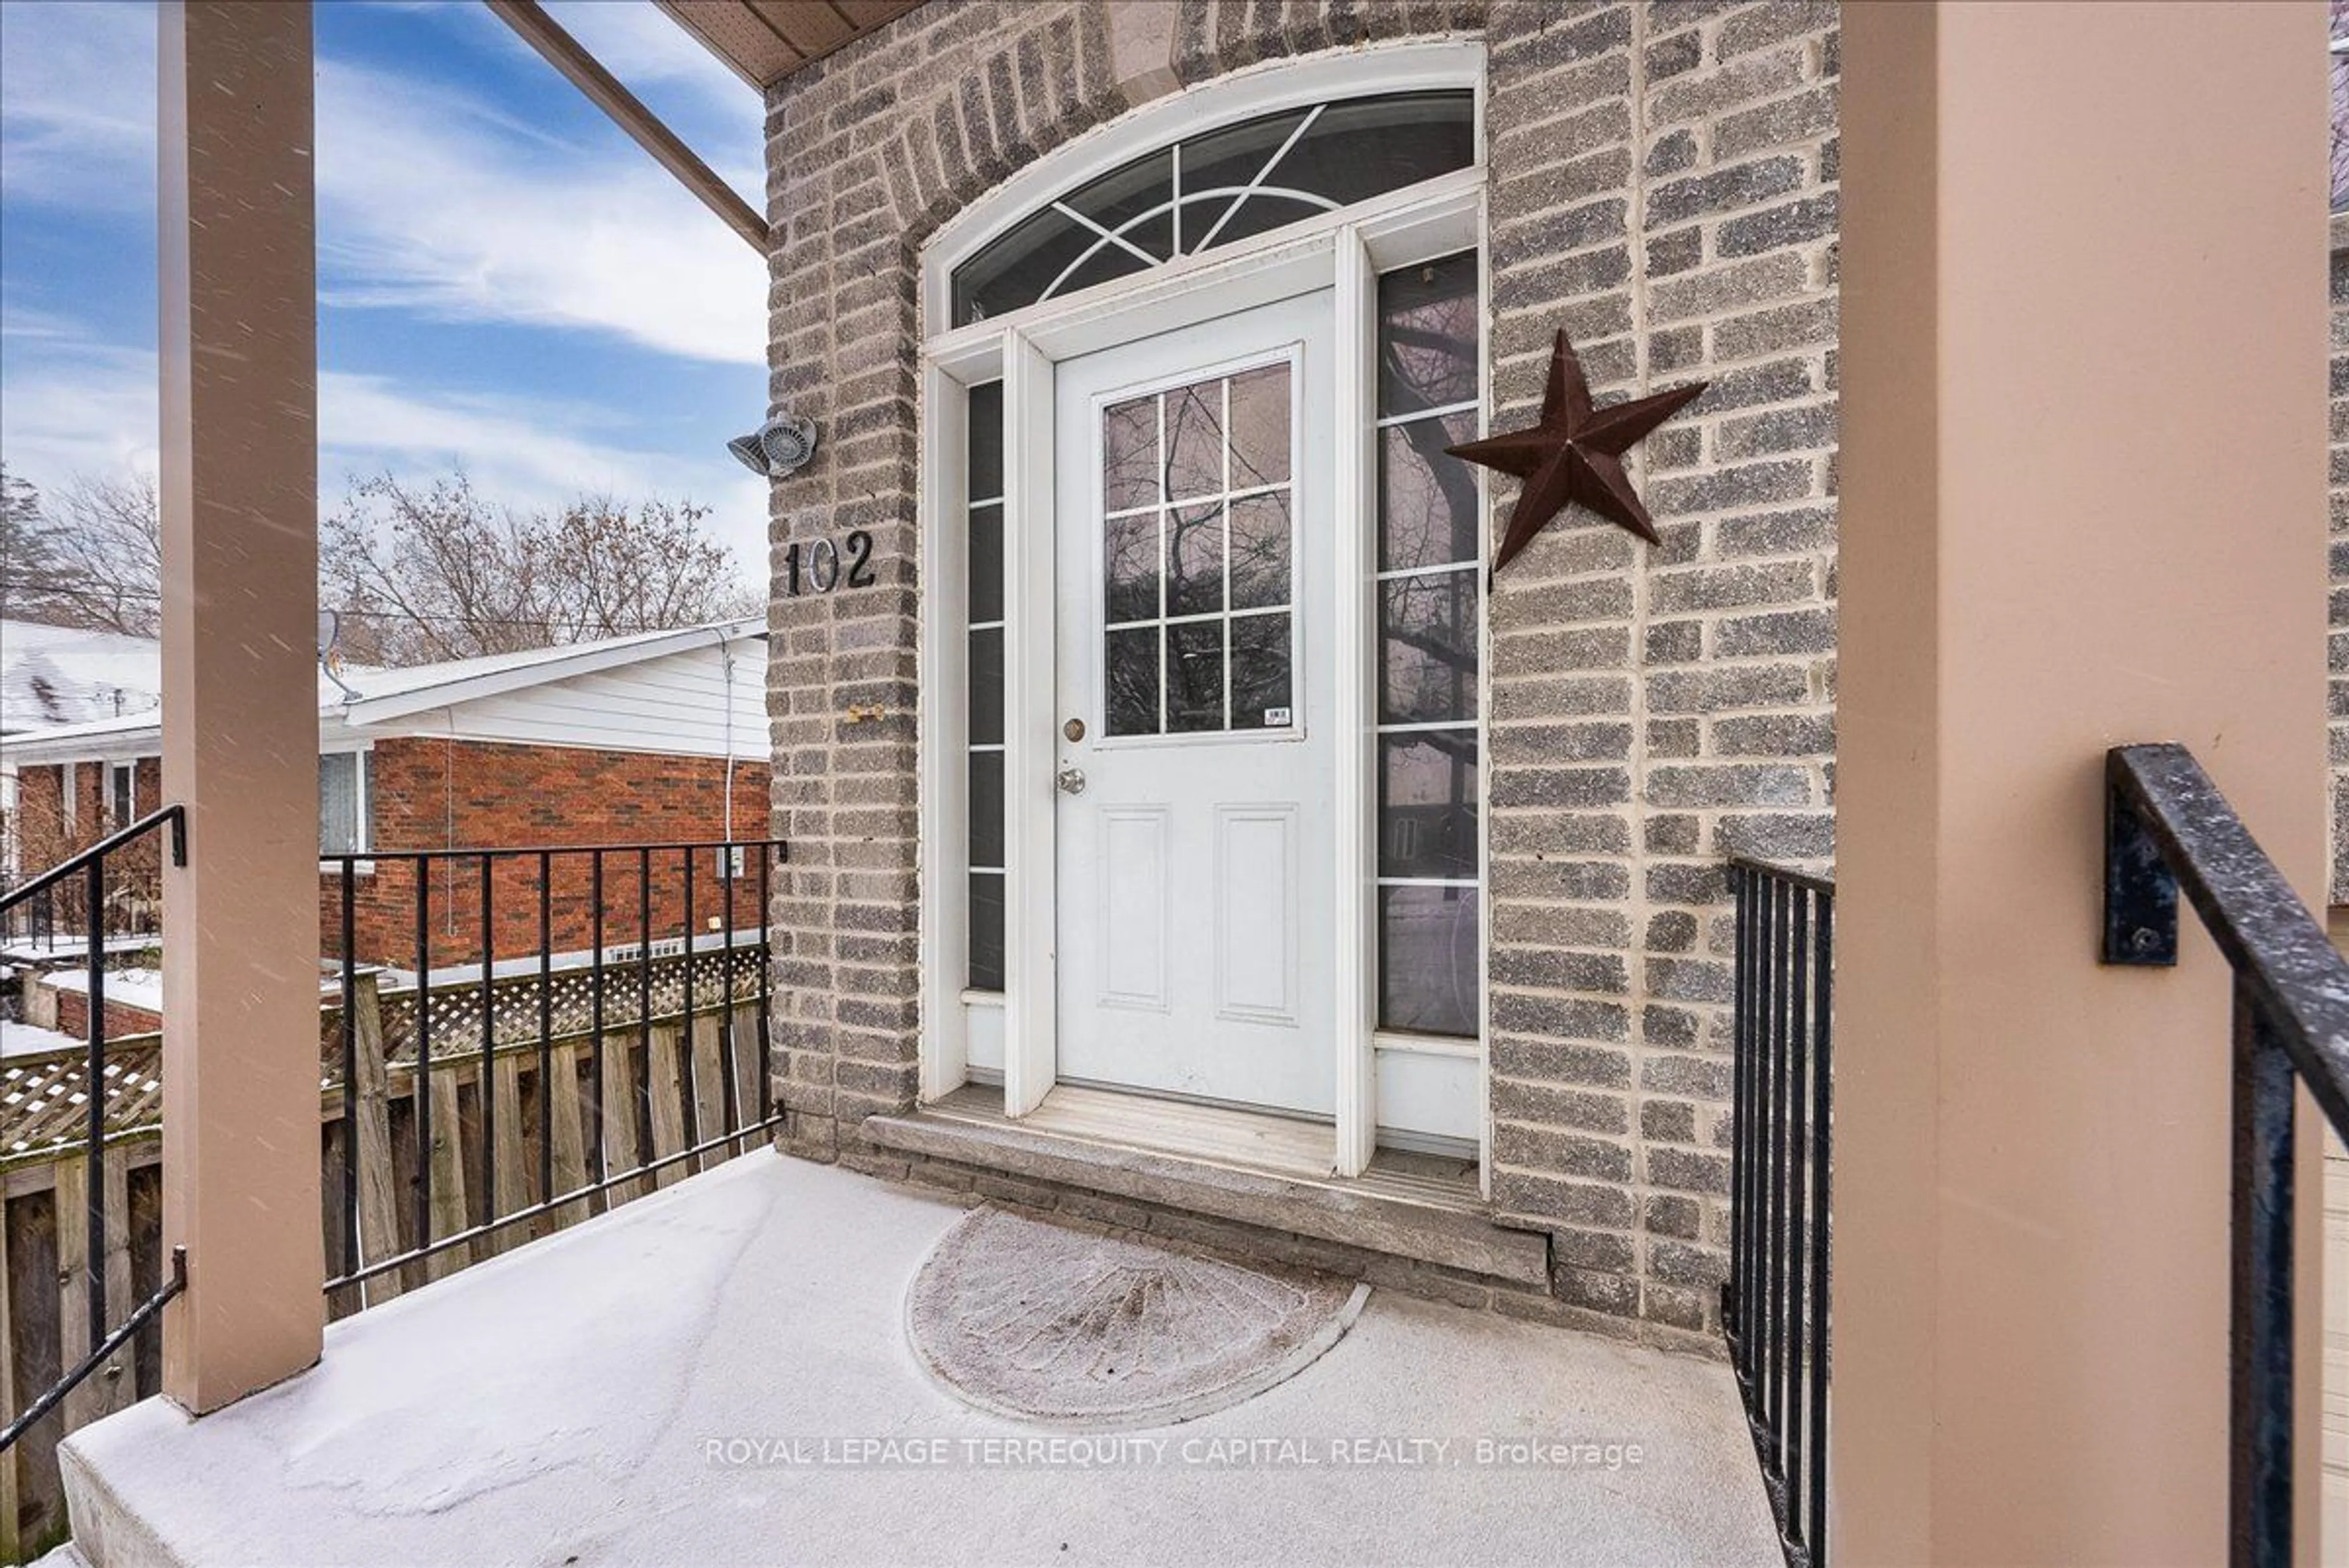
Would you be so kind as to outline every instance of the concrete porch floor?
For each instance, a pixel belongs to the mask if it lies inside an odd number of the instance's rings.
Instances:
[[[84,1430],[66,1449],[78,1551],[92,1564],[367,1564],[1134,1563],[1773,1564],[1780,1559],[1730,1376],[1722,1366],[1379,1291],[1346,1338],[1298,1376],[1242,1405],[1185,1425],[1122,1435],[1123,1464],[1067,1464],[979,1440],[1061,1437],[971,1410],[932,1383],[905,1344],[903,1298],[918,1263],[962,1211],[953,1203],[764,1150],[333,1326],[316,1370],[197,1423],[153,1399]],[[1537,1459],[1478,1447],[1532,1442],[1599,1445]],[[1343,1464],[1333,1441],[1389,1439]],[[871,1445],[930,1444],[923,1463]]]

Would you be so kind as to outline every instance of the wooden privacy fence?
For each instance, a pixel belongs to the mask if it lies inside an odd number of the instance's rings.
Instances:
[[[325,1009],[321,1085],[322,1235],[330,1273],[342,1272],[348,1192],[355,1184],[361,1256],[369,1266],[419,1250],[419,1186],[429,1191],[429,1227],[436,1242],[588,1187],[600,1172],[626,1173],[724,1137],[723,1142],[499,1229],[328,1292],[328,1315],[338,1318],[717,1164],[766,1134],[739,1118],[740,1108],[761,1105],[763,942],[695,953],[692,1013],[686,1013],[683,955],[626,965],[631,978],[603,998],[602,1101],[595,1095],[597,1035],[558,971],[542,1042],[538,972],[492,981],[488,1052],[483,1052],[481,986],[437,983],[429,990],[433,1048],[428,1071],[417,1070],[414,990],[380,991],[377,975],[361,974],[353,988],[354,1085],[342,1084],[342,1009]],[[83,1142],[88,1055],[81,1047],[0,1058],[0,1424],[89,1350],[83,1225],[93,1170]],[[160,1135],[164,1103],[160,1035],[109,1040],[105,1052],[106,1145],[97,1175],[107,1212],[105,1274],[110,1300],[143,1300],[162,1280]],[[160,1390],[160,1324],[150,1324],[0,1458],[0,1561],[26,1561],[67,1533],[55,1448],[68,1432]],[[346,1092],[356,1093],[357,1116],[346,1116]]]

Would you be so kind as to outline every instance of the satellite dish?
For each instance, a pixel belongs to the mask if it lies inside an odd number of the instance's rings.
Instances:
[[[337,689],[347,701],[357,700],[360,694],[342,679],[343,659],[339,648],[341,613],[323,607],[318,613],[318,661],[321,671]]]
[[[812,419],[786,414],[767,421],[756,432],[733,439],[727,443],[729,452],[753,472],[768,477],[781,477],[797,471],[810,461],[817,445],[816,428]]]

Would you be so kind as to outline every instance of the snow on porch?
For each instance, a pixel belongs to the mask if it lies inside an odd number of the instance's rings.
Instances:
[[[1242,1405],[1184,1425],[1097,1438],[1025,1427],[968,1408],[927,1379],[905,1343],[904,1295],[919,1262],[962,1212],[954,1203],[762,1151],[331,1326],[319,1367],[197,1423],[154,1399],[80,1431],[64,1449],[78,1549],[98,1568],[151,1563],[238,1565],[487,1562],[540,1564],[912,1563],[1394,1563],[1769,1564],[1780,1561],[1737,1399],[1724,1367],[1379,1291],[1346,1338],[1294,1378]]]

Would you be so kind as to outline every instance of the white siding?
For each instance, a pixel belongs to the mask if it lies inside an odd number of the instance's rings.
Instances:
[[[730,747],[738,759],[764,761],[770,753],[765,701],[765,642],[742,638],[722,650],[732,657],[730,725],[727,678],[719,647],[696,648],[623,667],[455,705],[386,724],[383,732],[524,744],[547,744],[680,754],[723,755]]]

